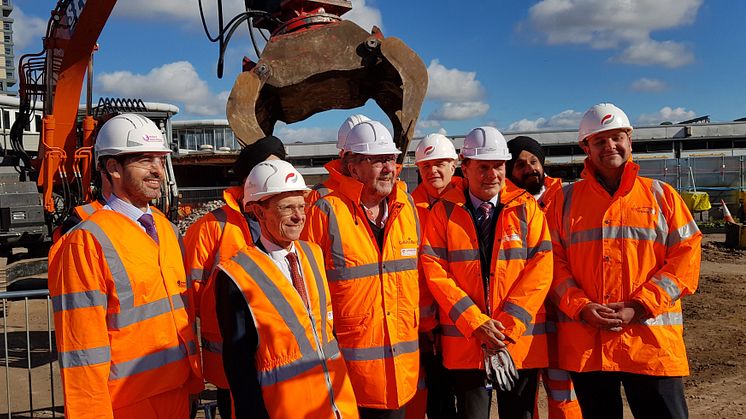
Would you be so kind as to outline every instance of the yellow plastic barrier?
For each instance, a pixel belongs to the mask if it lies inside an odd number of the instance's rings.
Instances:
[[[690,211],[694,212],[705,211],[711,210],[712,206],[710,202],[708,193],[704,192],[682,192],[681,195]]]

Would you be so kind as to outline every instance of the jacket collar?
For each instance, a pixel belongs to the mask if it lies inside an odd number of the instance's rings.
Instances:
[[[500,203],[506,207],[520,204],[530,196],[526,191],[516,186],[516,185],[506,178],[503,186],[500,192]],[[465,178],[455,186],[456,187],[445,193],[441,198],[441,199],[449,201],[461,206],[466,205],[468,182]]]
[[[631,190],[639,173],[640,166],[632,161],[631,155],[624,167],[619,187],[614,195],[626,196]],[[584,164],[584,169],[581,175],[583,179],[590,182],[603,190],[606,190],[597,179],[597,170],[591,161],[589,157],[586,157]]]
[[[242,206],[243,194],[243,186],[234,186],[224,190],[223,194],[223,198],[226,203],[230,208],[235,210],[243,214]]]

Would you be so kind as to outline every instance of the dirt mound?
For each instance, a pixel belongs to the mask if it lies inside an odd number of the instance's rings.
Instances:
[[[702,243],[702,260],[704,261],[728,263],[735,263],[739,261],[746,261],[746,249],[735,249],[726,247],[725,242],[713,241],[712,241]]]

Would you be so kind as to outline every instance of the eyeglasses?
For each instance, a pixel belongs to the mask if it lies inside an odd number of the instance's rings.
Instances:
[[[166,159],[165,155],[152,156],[154,155],[142,155],[140,156],[129,157],[124,160],[124,164],[131,165],[141,168],[146,169],[150,169],[154,167],[161,168],[165,167]]]
[[[395,164],[396,156],[392,154],[388,155],[364,156],[360,157],[360,161],[364,161],[368,163],[375,168],[380,168],[386,165],[391,164]]]
[[[307,208],[306,204],[292,205],[288,205],[276,206],[276,209],[279,214],[284,217],[294,215],[297,213],[306,214]]]

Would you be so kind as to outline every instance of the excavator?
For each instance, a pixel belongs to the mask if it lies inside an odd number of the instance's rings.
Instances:
[[[384,36],[377,27],[367,30],[341,17],[353,7],[350,0],[244,0],[245,10],[225,22],[222,0],[215,0],[219,30],[217,36],[209,33],[201,0],[198,2],[203,25],[209,41],[219,43],[218,77],[222,77],[224,52],[232,36],[239,27],[247,25],[258,59],[244,58],[226,105],[226,114],[231,128],[244,146],[273,133],[276,122],[295,123],[325,110],[358,108],[372,98],[390,119],[398,147],[405,149],[411,140],[427,87],[427,70],[419,56],[398,38]],[[37,154],[33,156],[16,146],[13,162],[19,174],[17,202],[6,200],[8,208],[0,208],[0,214],[14,214],[0,221],[0,247],[48,240],[52,229],[68,216],[74,207],[94,199],[92,180],[95,170],[93,150],[98,126],[119,109],[115,106],[107,113],[91,112],[91,59],[97,40],[116,4],[117,0],[59,0],[51,14],[41,52],[22,56],[19,65],[20,112],[11,130],[11,144],[22,144],[23,127],[30,122],[34,107],[43,107],[43,125]],[[162,211],[176,217],[178,191],[169,160]],[[79,115],[79,105],[86,77],[88,92],[84,115]],[[258,33],[264,36],[266,44],[260,51],[255,40]],[[37,204],[29,204],[29,198],[36,198]]]

